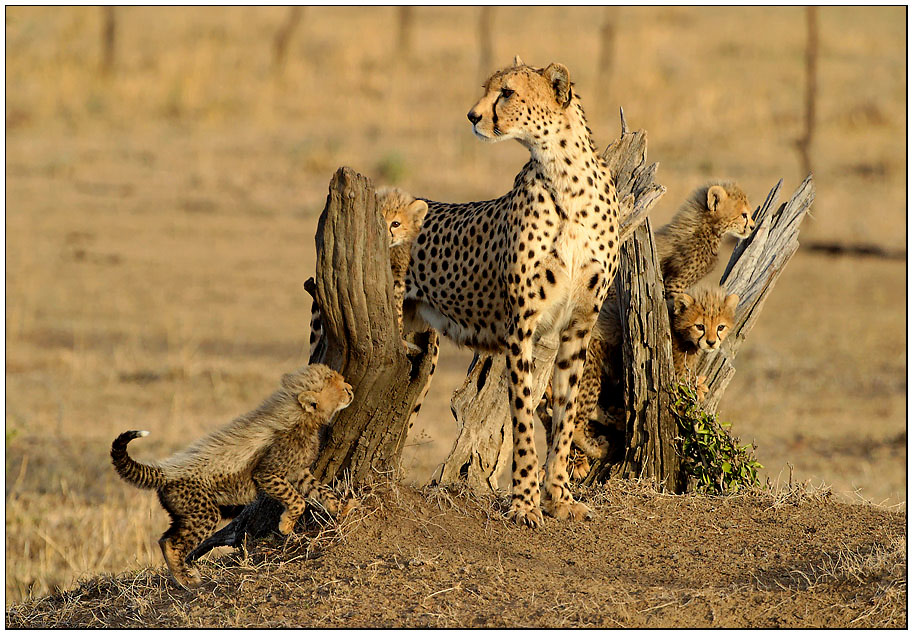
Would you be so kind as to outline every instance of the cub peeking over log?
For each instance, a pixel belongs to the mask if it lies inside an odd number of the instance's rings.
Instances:
[[[146,431],[123,432],[112,444],[111,455],[115,469],[121,477],[137,487],[156,490],[162,505],[171,517],[172,524],[159,541],[165,561],[177,582],[186,588],[199,586],[201,579],[198,571],[184,562],[188,553],[214,530],[220,519],[233,507],[251,503],[261,491],[285,505],[279,525],[280,533],[289,534],[304,511],[307,497],[314,498],[334,516],[340,509],[340,502],[330,489],[316,480],[309,470],[319,451],[318,430],[338,411],[349,405],[353,398],[352,388],[339,373],[321,364],[314,364],[282,376],[281,387],[254,410],[239,417],[167,459],[149,464],[137,462],[127,454],[127,444],[133,439],[149,435]]]

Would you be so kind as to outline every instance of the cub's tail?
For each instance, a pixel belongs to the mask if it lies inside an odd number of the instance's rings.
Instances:
[[[160,489],[166,482],[164,473],[161,468],[140,463],[131,458],[127,452],[127,444],[135,438],[148,436],[149,432],[145,431],[128,431],[119,435],[112,444],[111,455],[115,470],[121,477],[139,488],[150,489]]]

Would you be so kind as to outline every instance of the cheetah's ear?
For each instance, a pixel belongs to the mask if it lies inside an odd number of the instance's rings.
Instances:
[[[707,196],[707,206],[710,211],[716,211],[722,201],[729,197],[728,196],[725,189],[719,185],[714,185],[708,189]]]
[[[316,411],[318,402],[316,393],[309,391],[304,391],[298,394],[298,401],[302,408],[305,414],[310,414]]]
[[[677,293],[673,295],[672,305],[673,303],[673,312],[675,315],[679,315],[689,308],[695,301],[693,297],[686,293]]]
[[[513,63],[513,66],[516,67],[523,66],[524,64],[522,60],[519,55],[515,55]]]
[[[428,210],[428,206],[426,202],[422,200],[416,200],[410,204],[407,209],[407,214],[417,222],[420,222],[426,214]]]
[[[559,63],[552,63],[542,71],[543,76],[548,80],[552,87],[557,101],[561,106],[565,108],[569,105],[571,97],[571,83],[569,77],[569,71],[565,66]]]
[[[734,311],[739,303],[740,297],[736,294],[730,294],[725,297],[724,305],[726,309]]]

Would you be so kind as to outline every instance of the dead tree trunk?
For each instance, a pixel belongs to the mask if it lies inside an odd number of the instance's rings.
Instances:
[[[720,283],[730,293],[737,293],[740,298],[736,313],[736,323],[731,334],[722,344],[722,351],[716,355],[706,355],[697,362],[696,374],[707,376],[708,393],[704,402],[705,410],[714,412],[735,371],[732,362],[758,318],[764,303],[783,270],[799,246],[798,235],[800,226],[815,197],[814,184],[810,173],[787,202],[777,207],[782,180],[771,190],[764,203],[755,213],[754,218],[757,226],[751,235],[736,245]]]
[[[313,472],[318,479],[328,483],[343,479],[355,487],[397,474],[411,412],[429,377],[434,357],[429,352],[435,332],[418,333],[413,340],[423,352],[407,357],[396,321],[393,301],[387,230],[375,206],[374,187],[370,180],[346,167],[339,169],[331,181],[326,206],[320,218],[316,236],[317,258],[316,282],[306,283],[321,311],[324,335],[310,363],[321,362],[341,372],[356,392],[352,404],[336,416],[328,428]],[[263,495],[232,522],[189,555],[192,561],[217,546],[239,546],[245,535],[262,536],[275,531],[282,506]]]
[[[504,355],[477,355],[463,384],[454,394],[450,405],[460,429],[453,448],[436,480],[442,483],[464,482],[481,489],[496,489],[498,475],[509,459],[512,439],[507,393]],[[603,153],[615,178],[618,197],[621,202],[621,241],[630,236],[666,189],[654,183],[656,164],[646,164],[646,135],[644,131],[628,132],[621,112],[622,135]],[[541,395],[550,377],[558,343],[544,337],[534,348],[533,386]]]

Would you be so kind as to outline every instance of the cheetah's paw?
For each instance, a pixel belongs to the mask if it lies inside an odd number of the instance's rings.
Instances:
[[[280,518],[279,525],[279,530],[281,534],[288,535],[292,533],[296,524],[297,518],[290,515],[288,510],[285,510]]]
[[[512,502],[511,507],[507,514],[508,518],[519,524],[534,528],[541,526],[544,520],[540,509],[527,503],[523,503],[520,501],[516,500]]]
[[[574,459],[570,474],[570,478],[575,481],[582,481],[589,473],[591,467],[587,458],[583,455],[579,455]]]
[[[592,520],[594,515],[591,509],[583,503],[570,499],[563,501],[558,501],[550,500],[546,501],[544,506],[547,513],[559,520],[571,519],[572,520]]]

